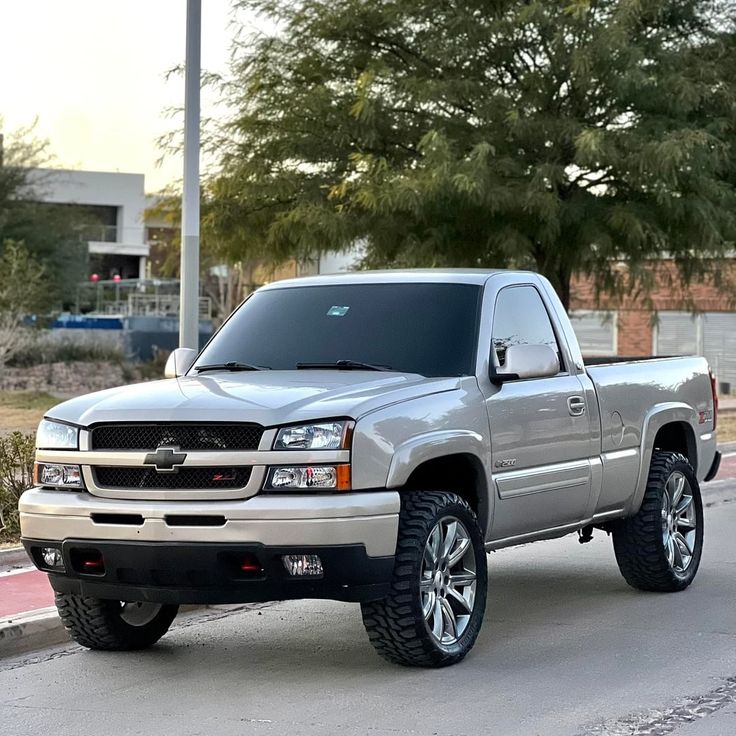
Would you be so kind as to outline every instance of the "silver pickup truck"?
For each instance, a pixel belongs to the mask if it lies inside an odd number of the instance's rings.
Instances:
[[[70,400],[50,410],[38,429],[35,484],[20,500],[23,543],[36,566],[49,574],[61,618],[75,640],[91,649],[140,649],[154,644],[169,628],[180,604],[327,598],[359,602],[370,641],[382,656],[395,663],[434,667],[456,663],[472,648],[481,627],[487,595],[487,551],[576,532],[586,542],[596,528],[611,533],[618,565],[627,583],[648,592],[686,589],[697,572],[704,540],[700,483],[717,473],[716,426],[717,398],[706,360],[693,357],[584,363],[571,323],[549,283],[534,273],[469,270],[354,273],[285,281],[260,288],[234,312],[199,355],[181,348],[171,355],[165,380],[112,389]]]

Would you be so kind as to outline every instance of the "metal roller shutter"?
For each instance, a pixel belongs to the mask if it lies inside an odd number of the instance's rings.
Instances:
[[[719,381],[730,382],[732,385],[736,384],[736,314],[724,312],[722,313],[707,313],[703,315],[703,349],[702,353],[707,358]]]
[[[655,340],[655,354],[659,356],[693,355],[701,354],[700,335],[701,328],[699,315],[695,315],[685,312],[659,312]]]
[[[569,315],[581,349],[584,355],[591,356],[612,356],[617,354],[617,313],[604,311],[576,311]]]

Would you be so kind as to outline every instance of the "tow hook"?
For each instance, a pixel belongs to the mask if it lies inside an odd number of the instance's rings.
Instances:
[[[580,544],[584,544],[592,541],[593,537],[593,525],[588,525],[577,531],[579,535],[578,540]]]

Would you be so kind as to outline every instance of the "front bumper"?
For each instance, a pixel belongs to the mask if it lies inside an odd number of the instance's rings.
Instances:
[[[326,598],[349,601],[365,601],[379,599],[387,594],[395,557],[369,557],[362,545],[319,547],[272,547],[256,544],[230,544],[119,542],[68,539],[60,544],[42,540],[24,538],[23,543],[29,555],[40,569],[48,572],[54,591],[89,597],[127,601],[145,601],[173,604],[236,603],[309,598]],[[324,571],[320,576],[292,577],[286,570],[281,557],[287,554],[315,554],[320,557]],[[65,573],[53,572],[45,567],[39,550],[49,546],[61,548]],[[85,572],[80,561],[92,556],[103,561],[99,572]],[[247,556],[249,561],[257,561],[260,570],[243,571],[239,562]]]
[[[92,597],[177,603],[229,603],[312,597],[345,600],[370,600],[383,596],[392,573],[398,528],[399,494],[392,491],[315,495],[261,495],[248,499],[217,501],[148,501],[105,499],[82,493],[34,488],[24,493],[19,504],[23,543],[37,566],[45,570],[37,549],[44,546],[59,546],[65,559],[65,574],[48,570],[53,589]],[[285,554],[317,554],[323,559],[324,573],[319,579],[289,577],[280,557]],[[74,550],[96,550],[104,558],[104,575],[82,572],[73,565]],[[262,569],[262,575],[243,575],[232,563],[242,555],[254,555]]]

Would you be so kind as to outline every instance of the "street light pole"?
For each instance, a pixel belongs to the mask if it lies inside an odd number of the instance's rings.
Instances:
[[[199,173],[200,135],[201,0],[187,0],[185,82],[184,160],[182,206],[180,313],[179,346],[198,350],[199,336],[199,255],[200,233],[200,196]]]

